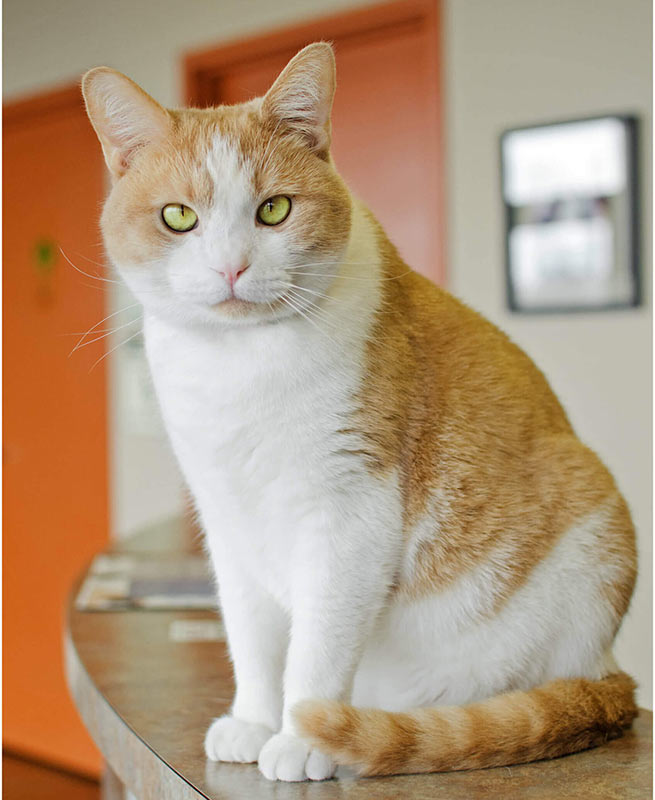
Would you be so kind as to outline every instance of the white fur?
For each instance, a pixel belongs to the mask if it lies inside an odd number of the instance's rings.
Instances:
[[[356,204],[347,252],[334,254],[329,271],[339,276],[326,281],[319,266],[307,285],[326,295],[321,316],[295,313],[257,324],[228,324],[211,308],[228,291],[215,266],[244,257],[252,265],[237,287],[244,299],[274,298],[287,278],[288,244],[284,233],[256,229],[252,222],[258,199],[251,194],[249,173],[226,141],[218,140],[206,165],[215,182],[232,188],[199,216],[202,222],[157,269],[127,278],[144,303],[147,352],[164,419],[176,454],[195,499],[217,578],[237,686],[231,715],[212,723],[204,743],[210,759],[258,762],[265,777],[283,780],[322,779],[332,776],[335,764],[297,738],[291,711],[300,700],[310,698],[342,699],[394,709],[437,703],[462,703],[513,687],[527,687],[556,676],[602,674],[614,623],[598,601],[601,577],[591,555],[594,536],[604,523],[604,508],[572,528],[498,614],[493,613],[498,575],[505,568],[502,552],[440,594],[421,600],[388,602],[392,581],[411,574],[420,540],[431,534],[444,498],[436,497],[432,517],[418,524],[406,543],[402,534],[402,505],[396,474],[374,478],[357,452],[363,443],[345,432],[363,374],[364,350],[380,300],[380,271],[375,239],[364,214]]]
[[[262,769],[267,776],[290,780],[289,775],[328,777],[334,765],[295,741],[291,710],[298,701],[309,697],[348,698],[361,650],[387,594],[399,558],[401,510],[396,481],[373,478],[360,459],[349,451],[362,445],[337,431],[346,426],[360,380],[363,351],[379,296],[374,238],[357,210],[352,237],[340,276],[333,282],[325,308],[330,320],[293,316],[274,324],[224,327],[218,336],[214,327],[181,326],[174,320],[144,310],[147,352],[166,425],[177,456],[194,495],[217,576],[221,602],[237,679],[233,716],[252,724],[252,740],[259,740],[262,725],[285,734],[264,749]],[[210,730],[207,753],[226,754],[224,723]],[[368,279],[350,279],[348,262],[370,264]],[[242,727],[237,728],[233,756],[250,755]]]
[[[398,601],[385,613],[369,642],[356,677],[353,698],[354,704],[396,710],[429,705],[457,705],[480,700],[503,691],[529,688],[559,677],[600,678],[612,669],[610,647],[617,621],[603,596],[603,588],[617,579],[614,565],[598,570],[598,539],[617,500],[615,495],[583,520],[571,527],[533,571],[527,583],[511,596],[498,613],[492,613],[498,598],[498,578],[504,559],[498,552],[489,561],[457,580],[453,587],[439,594],[416,601]]]

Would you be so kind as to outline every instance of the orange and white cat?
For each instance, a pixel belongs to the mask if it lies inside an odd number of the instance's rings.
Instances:
[[[122,74],[103,66],[88,72],[82,83],[87,107],[115,182],[101,218],[109,257],[143,305],[147,354],[167,430],[198,509],[215,571],[237,684],[231,713],[212,722],[204,742],[209,759],[257,763],[266,778],[290,781],[329,779],[338,764],[352,765],[365,775],[474,768],[515,763],[577,751],[621,734],[636,714],[632,680],[616,668],[610,648],[631,596],[636,572],[635,539],[628,509],[606,467],[578,439],[540,370],[503,333],[441,289],[407,268],[371,213],[348,190],[330,158],[330,113],[336,80],[331,46],[317,42],[298,53],[264,97],[229,108],[165,110]]]

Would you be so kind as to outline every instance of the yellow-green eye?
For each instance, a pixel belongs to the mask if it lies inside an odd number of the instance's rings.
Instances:
[[[278,195],[264,201],[259,207],[257,213],[257,219],[262,223],[270,226],[277,225],[284,221],[290,213],[291,207],[291,201],[289,197],[282,195]]]
[[[196,213],[190,208],[182,204],[168,204],[162,208],[162,218],[167,227],[176,232],[187,232],[193,229],[197,225],[198,219]]]

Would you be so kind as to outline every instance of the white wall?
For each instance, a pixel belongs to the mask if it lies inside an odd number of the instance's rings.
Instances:
[[[651,168],[649,144],[651,117],[650,51],[651,20],[648,0],[444,0],[447,203],[450,289],[500,325],[535,358],[562,399],[582,439],[596,449],[615,474],[630,504],[639,532],[641,573],[635,599],[620,638],[618,652],[621,663],[639,678],[641,703],[651,706],[651,358],[650,273]],[[499,189],[498,136],[506,127],[605,112],[637,112],[643,121],[642,164],[644,218],[643,255],[647,302],[640,310],[569,316],[522,317],[505,309],[503,277],[503,223]],[[367,0],[255,0],[185,0],[65,0],[5,0],[4,77],[6,100],[76,78],[87,68],[104,62],[124,71],[165,104],[174,105],[181,99],[181,56],[190,50],[329,11],[366,4]],[[112,363],[112,421],[113,529],[120,534],[179,509],[181,502],[177,473],[156,425],[149,431],[147,406],[129,401],[138,353],[123,348]],[[114,308],[129,304],[122,294],[113,298]]]
[[[165,105],[180,105],[182,93],[181,57],[189,51],[254,32],[263,31],[341,9],[366,4],[366,0],[212,0],[21,0],[5,0],[3,5],[5,89],[8,95],[30,91],[59,81],[77,78],[82,71],[100,64],[112,66],[125,72]]]
[[[618,661],[639,677],[641,702],[652,708],[651,615],[652,579],[652,474],[651,463],[652,355],[650,266],[652,262],[651,63],[651,0],[452,0],[446,3],[444,39],[446,54],[447,185],[449,289],[494,321],[536,360],[561,398],[580,437],[603,457],[628,500],[638,531],[640,575],[633,603],[618,640]],[[523,315],[510,313],[506,308],[503,263],[504,220],[499,187],[499,134],[509,127],[608,112],[636,112],[642,121],[641,171],[644,228],[642,238],[646,302],[637,310],[567,315]]]

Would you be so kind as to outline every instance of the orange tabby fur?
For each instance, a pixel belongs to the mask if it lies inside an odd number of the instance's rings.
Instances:
[[[629,727],[637,713],[633,699],[634,681],[623,673],[618,673],[597,681],[581,679],[556,680],[529,691],[517,691],[493,697],[485,701],[464,706],[420,709],[405,713],[391,713],[374,709],[360,709],[334,702],[308,701],[299,705],[297,715],[303,734],[340,763],[351,765],[365,776],[475,769],[516,764],[578,752],[622,735],[623,730]]]
[[[434,537],[420,544],[414,572],[409,579],[399,578],[395,590],[411,599],[443,591],[463,575],[499,554],[502,566],[497,569],[495,614],[570,527],[601,507],[607,509],[608,523],[594,544],[600,560],[613,565],[616,578],[603,587],[615,617],[615,633],[628,606],[636,578],[636,536],[627,506],[613,479],[598,457],[580,442],[542,373],[507,336],[485,319],[407,267],[378,225],[377,233],[384,266],[383,301],[368,344],[368,362],[356,412],[347,431],[362,433],[368,446],[364,454],[373,472],[399,471],[404,499],[406,533],[427,512],[433,521]],[[363,775],[442,771],[507,765],[573,753],[619,736],[637,714],[633,679],[620,671],[597,681],[582,679],[557,680],[528,691],[515,691],[465,706],[394,713],[320,701],[299,704],[295,717],[302,734],[339,763],[352,765]],[[430,506],[430,493],[437,493],[438,502]]]
[[[378,238],[384,265],[383,302],[368,344],[368,362],[352,429],[363,434],[368,444],[366,455],[373,471],[400,470],[407,531],[428,511],[434,520],[434,539],[421,547],[420,568],[411,583],[400,583],[399,590],[411,596],[440,591],[466,571],[481,563],[495,549],[502,548],[512,564],[512,572],[503,576],[498,587],[500,601],[514,592],[565,531],[605,501],[611,501],[615,521],[600,544],[622,568],[621,580],[606,589],[615,600],[617,623],[626,611],[636,577],[636,555],[634,529],[627,509],[611,475],[595,454],[577,439],[563,410],[544,377],[531,360],[495,326],[426,279],[409,269],[378,225]],[[440,508],[428,508],[430,493],[439,492]]]

